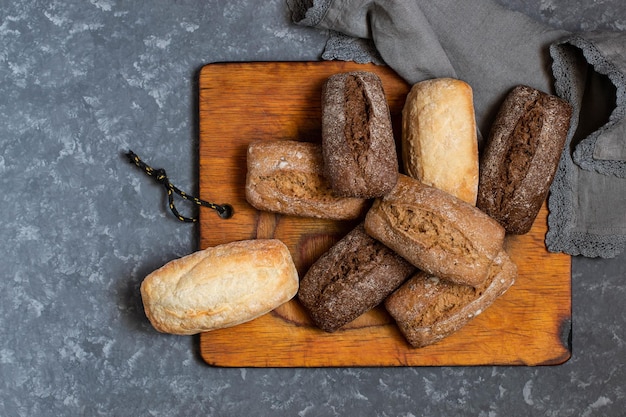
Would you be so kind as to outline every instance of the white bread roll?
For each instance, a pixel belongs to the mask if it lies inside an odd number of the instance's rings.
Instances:
[[[233,242],[205,249],[172,261],[147,276],[141,284],[141,294],[146,315],[156,330],[166,333],[188,335],[236,325],[253,319],[269,312],[294,297],[297,292],[299,284],[298,274],[289,251],[285,244],[276,239],[260,239]]]
[[[478,171],[479,167],[478,144],[472,90],[468,84],[459,80],[448,78],[440,78],[419,82],[414,85],[407,96],[402,115],[402,157],[405,173],[410,176],[426,184],[443,190],[471,204],[476,205],[479,176]]]

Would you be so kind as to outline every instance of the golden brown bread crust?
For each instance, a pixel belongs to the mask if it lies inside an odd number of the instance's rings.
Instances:
[[[518,86],[509,93],[502,106],[492,127],[480,164],[480,179],[477,206],[502,224],[508,233],[523,234],[529,231],[546,197],[554,177],[569,129],[572,109],[570,105],[562,99],[525,86]]]
[[[367,235],[361,223],[314,263],[301,281],[298,298],[316,325],[325,331],[333,332],[379,304],[405,280],[416,268],[379,242]]]
[[[489,266],[503,246],[504,230],[497,222],[475,207],[441,190],[426,185],[407,176],[400,175],[398,182],[392,191],[384,197],[376,200],[366,216],[365,227],[367,233],[395,251],[418,268],[438,277],[458,283],[470,285],[478,285],[486,279]]]
[[[293,298],[297,292],[299,283],[298,275],[289,250],[281,241],[274,239],[260,239],[233,242],[205,249],[172,261],[147,276],[141,284],[141,294],[145,312],[153,327],[161,332],[184,335],[188,335],[236,325],[261,316]]]
[[[384,195],[396,184],[399,167],[389,109],[380,78],[374,73],[361,71],[336,74],[327,79],[322,89],[322,144],[326,175],[337,195],[365,198],[372,198]]]
[[[292,141],[285,141],[262,141],[251,143],[248,148],[247,159],[246,198],[251,205],[259,210],[268,211],[297,216],[323,218],[337,220],[356,219],[367,209],[367,201],[363,199],[337,196],[324,176],[321,144]]]
[[[409,343],[416,348],[425,346],[435,343],[460,329],[486,309],[512,286],[517,276],[517,267],[503,249],[498,255],[489,269],[488,279],[476,288],[452,283],[423,272],[418,273],[406,282],[384,301],[386,309],[395,320],[399,328]]]
[[[406,99],[402,114],[402,157],[404,169],[406,174],[427,184],[443,190],[473,205],[476,204],[479,176],[478,144],[472,90],[468,84],[460,80],[449,78],[439,78],[420,82],[413,85]]]

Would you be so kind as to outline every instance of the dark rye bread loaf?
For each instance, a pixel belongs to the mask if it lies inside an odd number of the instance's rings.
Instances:
[[[274,212],[296,216],[322,218],[337,220],[355,219],[361,216],[367,208],[368,202],[364,199],[340,197],[335,194],[323,174],[323,162],[320,144],[283,140],[279,141],[264,141],[254,142],[249,145],[247,153],[246,199],[254,207],[259,210]]]
[[[441,190],[424,184],[419,181],[404,175],[400,175],[397,184],[391,192],[382,198],[376,200],[366,216],[364,224],[367,233],[395,251],[420,269],[438,277],[462,284],[478,285],[486,279],[489,266],[502,248],[505,234],[504,229],[494,220],[474,206]]]
[[[350,72],[333,75],[326,80],[322,92],[322,142],[326,176],[329,180],[333,189],[338,195],[365,198],[374,198],[384,195],[396,184],[399,167],[389,110],[381,80],[376,74],[368,72]]]
[[[416,270],[413,266],[389,249],[366,234],[361,223],[332,247],[312,265],[300,282],[298,297],[303,306],[308,312],[315,325],[328,332],[333,332],[379,304]]]
[[[523,234],[529,231],[547,195],[555,174],[566,139],[569,128],[572,111],[571,106],[564,100],[526,86],[518,86],[509,93],[501,107],[493,125],[480,162],[479,188],[476,206],[498,221],[508,233]]]
[[[441,279],[421,271],[409,279],[397,290],[385,300],[385,308],[395,320],[400,330],[410,344],[414,347],[422,347],[435,343],[460,329],[490,306],[513,285],[517,277],[517,267],[504,250],[499,253],[489,269],[488,278],[477,287],[455,284]]]

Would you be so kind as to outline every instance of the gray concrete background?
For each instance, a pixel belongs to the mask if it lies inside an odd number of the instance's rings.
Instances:
[[[206,366],[198,356],[197,338],[156,334],[143,315],[138,286],[145,275],[170,260],[197,249],[196,227],[175,221],[165,208],[163,190],[125,161],[121,153],[130,148],[166,170],[175,184],[193,192],[197,186],[197,73],[204,64],[221,61],[318,60],[328,34],[292,25],[285,1],[174,1],[126,2],[117,0],[17,1],[0,2],[0,189],[3,201],[0,234],[0,416],[238,416],[344,416],[623,416],[626,405],[625,333],[626,313],[625,255],[613,260],[573,258],[573,358],[560,367],[535,367],[291,369],[223,369]],[[573,30],[626,29],[626,5],[623,1],[503,0],[504,4],[550,24]]]

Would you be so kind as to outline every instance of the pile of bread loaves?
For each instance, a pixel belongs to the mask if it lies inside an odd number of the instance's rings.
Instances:
[[[514,88],[503,102],[480,159],[471,87],[463,81],[447,78],[427,80],[414,85],[407,96],[402,115],[401,150],[396,149],[389,109],[380,78],[371,72],[349,72],[329,76],[322,90],[322,143],[290,141],[260,141],[249,144],[247,156],[246,200],[257,209],[297,216],[362,221],[315,262],[300,280],[287,247],[276,239],[235,242],[207,249],[174,261],[146,277],[141,287],[146,314],[155,328],[168,333],[191,334],[234,325],[256,318],[296,296],[317,327],[328,332],[336,331],[374,307],[383,304],[411,346],[422,347],[436,342],[456,331],[487,308],[514,283],[518,270],[504,249],[505,233],[522,234],[529,232],[553,180],[570,124],[571,107],[559,98],[522,85]]]

